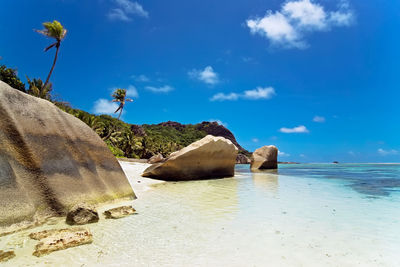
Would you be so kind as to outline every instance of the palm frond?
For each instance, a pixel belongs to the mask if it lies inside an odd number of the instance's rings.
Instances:
[[[46,52],[53,47],[57,45],[57,41],[56,43],[54,43],[44,49],[45,53]]]
[[[41,30],[34,30],[37,32],[47,37],[53,38],[57,40],[59,42],[63,40],[65,38],[67,31],[61,24],[61,23],[56,20],[52,21],[54,22],[47,22],[43,23],[43,25],[45,29]]]

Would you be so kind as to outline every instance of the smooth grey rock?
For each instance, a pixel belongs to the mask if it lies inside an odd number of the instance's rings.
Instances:
[[[277,147],[270,145],[272,146],[264,146],[254,151],[251,157],[251,169],[254,170],[272,169],[276,169],[278,168],[277,159],[278,155],[278,151]]]
[[[172,153],[164,162],[154,164],[145,170],[142,176],[147,177],[170,181],[189,180],[216,178],[230,177],[234,176],[234,170],[238,149],[231,141],[225,138],[208,135],[202,139],[195,142],[179,151]]]
[[[25,226],[29,223],[33,224],[49,216],[63,216],[67,214],[68,208],[78,203],[100,203],[123,197],[136,197],[121,167],[106,145],[96,133],[84,123],[73,116],[62,111],[49,101],[34,97],[14,89],[0,81],[0,217],[0,234],[19,229],[20,225]]]

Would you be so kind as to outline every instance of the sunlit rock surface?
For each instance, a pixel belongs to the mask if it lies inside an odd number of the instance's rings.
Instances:
[[[215,178],[230,177],[234,175],[234,170],[238,148],[229,140],[225,138],[208,135],[202,139],[195,142],[179,151],[172,153],[164,162],[154,164],[145,170],[142,176],[165,180],[189,180]]]
[[[136,210],[131,206],[120,206],[122,207],[118,207],[111,209],[110,209],[104,212],[106,219],[117,219],[122,218],[126,216],[135,214],[136,212]]]
[[[39,243],[35,246],[35,250],[32,255],[39,257],[56,251],[91,243],[93,242],[93,237],[90,231],[86,229],[82,228],[72,228],[68,229],[64,229],[44,231],[30,234],[31,239],[39,240]]]
[[[254,151],[251,157],[251,169],[254,170],[273,169],[277,169],[278,167],[277,160],[278,154],[278,150],[275,146],[269,145],[271,146],[264,146]]]
[[[15,257],[16,256],[14,251],[6,251],[0,250],[0,262],[5,262]]]
[[[84,202],[94,204],[123,197],[135,197],[131,187],[118,162],[100,138],[85,124],[78,119],[62,111],[48,101],[30,96],[14,89],[0,81],[0,218],[0,233],[10,231],[10,225],[18,223],[17,228],[49,215],[65,215],[69,208],[78,203]]]

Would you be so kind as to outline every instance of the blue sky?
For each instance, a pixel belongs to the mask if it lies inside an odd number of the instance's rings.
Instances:
[[[196,123],[206,120],[219,120],[234,133],[240,144],[250,150],[269,144],[277,145],[281,152],[280,160],[308,162],[400,162],[400,92],[399,88],[400,66],[400,2],[385,0],[344,1],[340,0],[282,0],[190,1],[173,0],[163,1],[143,0],[137,1],[117,0],[14,0],[0,2],[0,48],[1,64],[17,68],[21,77],[46,77],[53,59],[54,51],[44,53],[43,49],[52,42],[32,31],[43,28],[40,23],[57,19],[68,29],[52,79],[55,94],[75,107],[91,112],[108,113],[114,108],[109,101],[112,88],[125,87],[136,101],[127,104],[123,120],[133,124],[154,123],[171,120],[187,123]]]

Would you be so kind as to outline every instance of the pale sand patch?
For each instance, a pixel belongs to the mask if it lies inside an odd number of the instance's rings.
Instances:
[[[119,160],[119,162],[132,187],[137,197],[139,198],[144,195],[142,194],[145,192],[151,189],[151,186],[157,184],[162,183],[166,182],[164,181],[148,178],[146,178],[141,176],[144,170],[150,166],[152,164],[135,162],[130,162]]]

